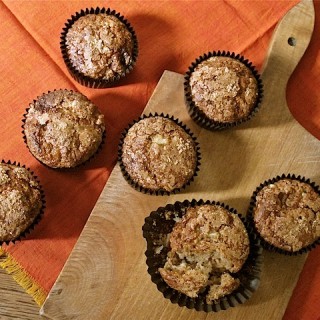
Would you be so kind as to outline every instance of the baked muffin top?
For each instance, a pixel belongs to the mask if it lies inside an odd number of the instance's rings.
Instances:
[[[190,135],[181,127],[172,120],[160,116],[156,116],[143,119],[136,123],[129,129],[123,142],[122,151],[122,161],[126,171],[132,180],[142,187],[153,190],[164,190],[169,192],[182,187],[191,179],[195,172],[197,164],[197,159],[196,144]]]
[[[0,163],[0,242],[9,241],[15,239],[30,226],[36,217],[40,212],[42,205],[40,187],[38,183],[27,169],[10,164]]]
[[[93,103],[80,93],[67,90],[58,90],[41,95],[35,102],[30,104],[26,117],[24,129],[27,144],[32,154],[43,163],[54,168],[67,168],[76,166],[90,158],[96,151],[102,141],[103,133],[105,129],[104,117]]]
[[[74,23],[68,31],[66,35],[66,46],[70,61],[74,68],[86,76],[96,79],[113,80],[115,76],[123,74],[127,68],[132,63],[134,43],[132,36],[125,24],[120,21],[117,17],[101,13],[99,14],[89,14],[79,18]]]
[[[249,238],[246,230],[240,218],[236,215],[231,213],[226,209],[217,205],[203,205],[199,206],[187,208],[185,214],[180,221],[176,222],[170,235],[169,244],[171,249],[168,253],[166,262],[163,268],[158,269],[165,282],[171,287],[185,294],[190,297],[197,297],[199,293],[209,286],[209,292],[206,298],[208,303],[225,295],[230,293],[239,286],[240,281],[230,274],[240,271],[249,254]]]
[[[257,230],[266,241],[276,247],[287,251],[294,252],[299,250],[311,244],[320,237],[320,195],[308,184],[297,180],[283,179],[266,186],[258,192],[253,213],[254,222]]]
[[[235,122],[246,118],[254,108],[258,97],[258,82],[250,69],[246,65],[239,61],[229,57],[218,56],[212,57],[198,64],[191,74],[189,82],[191,90],[192,99],[194,103],[210,120],[226,123]]]

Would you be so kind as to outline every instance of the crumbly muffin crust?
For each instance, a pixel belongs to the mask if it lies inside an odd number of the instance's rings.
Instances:
[[[177,188],[181,188],[191,179],[195,172],[197,163],[197,155],[195,143],[190,135],[182,128],[173,121],[160,116],[156,116],[143,119],[136,123],[129,129],[123,142],[122,151],[122,161],[126,171],[134,182],[145,188],[153,190],[162,190],[171,191]]]
[[[102,141],[103,133],[105,129],[104,117],[95,105],[83,95],[79,93],[67,90],[57,90],[42,95],[34,102],[30,104],[26,117],[24,129],[27,144],[32,154],[39,160],[50,167],[57,168],[68,168],[76,166],[82,163],[91,157],[97,150]]]
[[[33,177],[29,171],[24,168],[13,165],[2,163],[0,163],[0,240],[1,242],[14,240],[30,226],[38,214],[40,213],[42,206],[40,187],[38,183]]]
[[[243,63],[233,58],[220,56],[216,57],[212,57],[200,63],[191,74],[189,82],[191,90],[192,99],[196,106],[211,120],[219,122],[228,123],[238,121],[247,117],[253,109],[256,103],[258,96],[258,83],[251,70]]]
[[[246,230],[240,218],[236,215],[229,212],[223,207],[216,205],[200,205],[202,206],[191,207],[187,209],[185,214],[180,221],[176,222],[170,235],[169,242],[171,250],[168,253],[166,262],[163,268],[158,269],[165,282],[171,287],[185,294],[190,297],[197,297],[199,293],[209,286],[209,291],[206,297],[208,303],[220,298],[230,293],[239,286],[240,281],[230,274],[240,271],[249,254],[249,238]]]
[[[218,299],[226,295],[230,294],[239,287],[240,283],[239,279],[235,278],[231,275],[229,273],[225,272],[226,273],[219,274],[216,276],[211,276],[210,281],[210,288],[208,293],[206,297],[206,302],[209,304],[213,301]]]
[[[287,251],[294,252],[299,250],[311,244],[320,237],[320,195],[308,184],[297,180],[283,179],[271,184],[269,184],[259,191],[256,197],[256,202],[253,213],[254,222],[258,232],[269,243],[276,247]]]
[[[113,80],[115,76],[123,74],[127,68],[132,62],[134,45],[132,36],[125,24],[120,21],[117,17],[101,13],[99,14],[89,14],[79,18],[68,31],[66,35],[66,45],[70,60],[75,69],[86,76],[96,79]]]

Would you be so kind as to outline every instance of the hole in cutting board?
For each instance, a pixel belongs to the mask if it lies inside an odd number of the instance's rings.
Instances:
[[[293,37],[289,37],[288,40],[288,44],[291,46],[296,46],[296,38]]]

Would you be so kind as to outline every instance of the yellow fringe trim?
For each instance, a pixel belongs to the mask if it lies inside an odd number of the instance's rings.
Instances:
[[[8,274],[12,276],[17,283],[30,295],[32,296],[36,303],[41,307],[46,298],[47,294],[44,289],[39,286],[31,277],[19,264],[11,255],[6,252],[0,247],[0,267],[4,269]]]

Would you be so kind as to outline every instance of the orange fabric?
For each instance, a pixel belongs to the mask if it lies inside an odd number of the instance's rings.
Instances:
[[[201,54],[210,50],[228,50],[243,54],[261,68],[275,23],[298,1],[203,1],[165,1],[161,2],[141,1],[57,1],[5,1],[0,4],[0,50],[1,56],[0,111],[1,134],[0,145],[1,157],[6,160],[16,160],[32,168],[39,177],[46,194],[47,208],[43,219],[27,240],[5,248],[48,293],[73,247],[116,161],[116,148],[120,133],[126,124],[141,113],[163,71],[168,70],[184,73],[191,62]],[[25,109],[32,100],[42,93],[56,88],[75,89],[85,94],[97,104],[105,115],[107,128],[107,141],[101,153],[86,166],[66,172],[60,172],[48,169],[37,162],[30,154],[23,142],[21,132],[21,119]],[[139,58],[134,70],[121,86],[102,90],[86,88],[73,81],[68,73],[60,55],[59,36],[65,22],[74,12],[83,8],[107,5],[123,14],[130,22],[136,31],[139,42]],[[298,120],[311,132],[320,139],[320,96],[319,92],[320,76],[319,32],[315,32],[310,45],[289,83],[287,97],[290,109]],[[311,253],[283,319],[298,319],[315,320],[320,318],[318,303],[320,299],[320,247]],[[315,30],[320,30],[320,2],[315,2],[316,16]]]

